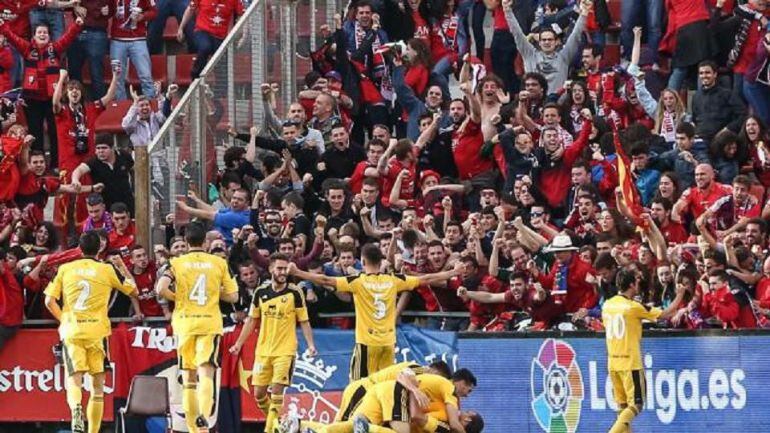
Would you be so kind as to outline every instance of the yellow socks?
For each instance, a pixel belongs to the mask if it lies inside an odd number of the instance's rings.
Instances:
[[[618,416],[616,421],[612,427],[609,433],[626,433],[630,432],[630,424],[633,419],[637,416],[638,412],[636,408],[632,406],[628,406],[621,411]]]
[[[214,392],[214,385],[213,378],[211,378],[200,376],[198,380],[198,387],[197,392],[199,411],[205,418],[208,418],[211,414],[213,406]]]
[[[279,418],[280,412],[282,408],[284,399],[283,395],[271,395],[270,400],[270,404],[267,417],[265,428],[265,433],[273,433],[273,428],[275,424]]]
[[[88,433],[98,433],[100,430],[103,416],[104,404],[103,395],[91,395],[88,402],[87,411]]]
[[[260,409],[267,418],[269,408],[270,406],[270,399],[269,394],[266,394],[262,397],[257,399],[257,404]]]
[[[70,408],[71,412],[82,405],[82,391],[81,387],[73,384],[69,384],[71,385],[66,387],[66,396],[68,407]]]
[[[196,383],[183,384],[182,402],[185,419],[189,432],[193,433],[197,433],[196,420],[199,414],[198,402],[196,394]]]

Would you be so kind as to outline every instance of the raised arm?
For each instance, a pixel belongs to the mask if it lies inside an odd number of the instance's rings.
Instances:
[[[62,107],[62,103],[61,103],[64,92],[64,85],[67,80],[68,74],[66,69],[60,69],[59,74],[59,78],[56,84],[54,91],[52,102],[53,107],[53,111],[56,115],[61,111]]]
[[[106,107],[109,103],[113,101],[116,95],[117,91],[117,87],[118,79],[121,74],[121,68],[124,66],[117,65],[113,71],[111,80],[108,88],[106,93],[100,100],[102,106]]]
[[[468,81],[464,83],[460,84],[460,89],[468,100],[470,109],[470,114],[469,119],[476,123],[481,123],[481,106],[480,102],[472,90],[471,85]]]
[[[514,38],[516,46],[521,54],[523,59],[527,60],[527,59],[535,54],[537,50],[529,41],[523,31],[512,9],[513,4],[513,0],[502,0],[502,6],[509,29]]]
[[[329,287],[336,289],[336,278],[328,276],[321,274],[312,273],[300,270],[293,262],[288,264],[287,273],[296,277],[303,280],[306,280],[318,285]]]

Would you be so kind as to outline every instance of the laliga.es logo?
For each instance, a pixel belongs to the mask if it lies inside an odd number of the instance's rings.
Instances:
[[[315,359],[306,352],[297,356],[291,388],[295,389],[300,393],[306,393],[310,395],[310,401],[301,397],[290,397],[288,412],[296,413],[301,418],[326,423],[332,422],[338,410],[336,405],[322,394],[321,390],[337,369],[336,365],[326,365],[322,359]]]
[[[557,339],[547,339],[541,346],[537,357],[532,361],[531,370],[532,409],[539,425],[547,433],[574,433],[579,423],[581,407],[584,396],[582,375],[576,360],[575,350],[567,343]]]

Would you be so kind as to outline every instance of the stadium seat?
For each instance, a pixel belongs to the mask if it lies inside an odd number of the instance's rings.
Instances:
[[[138,375],[133,377],[125,406],[119,409],[121,432],[126,433],[125,418],[129,416],[147,417],[154,416],[163,416],[166,418],[168,429],[171,425],[171,420],[170,403],[168,387],[168,379],[165,377]]]
[[[134,101],[129,100],[122,101],[112,101],[107,108],[97,119],[95,123],[95,128],[97,133],[123,134],[122,121],[123,118]]]
[[[236,54],[234,61],[234,81],[238,84],[247,84],[251,83],[253,79],[252,74],[252,65],[251,56],[248,54]],[[300,69],[300,65],[303,61],[298,61],[298,69],[297,76],[300,77],[305,75]]]
[[[168,57],[165,55],[151,55],[151,68],[153,81],[160,81],[164,87],[168,85]],[[132,65],[129,69],[127,80],[128,84],[132,85],[136,87],[140,84],[135,68]]]
[[[175,41],[177,33],[179,27],[179,23],[177,22],[176,17],[169,17],[166,22],[163,33],[163,39],[169,41]]]
[[[177,54],[175,57],[175,73],[174,82],[181,86],[188,86],[192,83],[191,72],[195,56],[192,54]]]

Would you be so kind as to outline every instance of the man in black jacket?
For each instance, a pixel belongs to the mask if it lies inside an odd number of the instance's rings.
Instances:
[[[696,126],[696,136],[708,142],[719,132],[724,129],[728,129],[737,134],[739,132],[746,115],[746,108],[742,100],[729,89],[717,86],[717,65],[711,61],[704,61],[699,64],[698,73],[702,88],[694,94],[692,102],[692,119]]]

